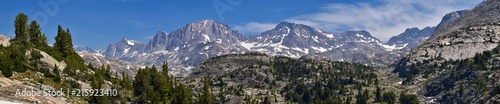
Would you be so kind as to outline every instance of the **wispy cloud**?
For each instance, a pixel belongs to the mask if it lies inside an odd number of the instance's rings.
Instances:
[[[248,35],[256,35],[263,32],[267,30],[273,29],[277,24],[273,23],[263,23],[253,22],[249,22],[247,23],[243,23],[245,24],[234,26],[236,27],[232,28],[238,31],[243,34]]]
[[[483,0],[378,0],[377,3],[371,3],[363,2],[352,4],[327,4],[322,7],[320,12],[302,15],[287,19],[284,21],[299,23],[308,25],[328,31],[333,32],[339,32],[353,30],[366,30],[376,37],[384,41],[388,40],[391,37],[403,32],[406,28],[415,27],[422,28],[428,26],[434,26],[438,24],[443,16],[448,13],[454,11],[466,9],[470,9],[481,2]]]

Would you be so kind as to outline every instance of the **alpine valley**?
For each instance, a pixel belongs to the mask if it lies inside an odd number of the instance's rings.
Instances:
[[[0,35],[0,103],[45,103],[56,104],[73,103],[114,104],[118,103],[131,104],[285,104],[398,104],[500,104],[500,0],[485,0],[474,8],[452,12],[445,15],[439,24],[422,28],[408,28],[402,33],[395,36],[384,42],[371,35],[368,31],[349,31],[333,33],[303,24],[284,22],[277,24],[274,28],[256,35],[244,35],[232,29],[226,24],[213,20],[202,20],[189,23],[179,29],[168,32],[158,31],[148,42],[144,42],[123,38],[100,49],[95,50],[88,47],[73,47],[72,36],[81,34],[72,34],[69,29],[58,26],[54,45],[49,45],[45,34],[41,32],[40,25],[34,20],[28,23],[28,16],[19,12],[14,21],[15,37]],[[19,89],[27,89],[33,92],[42,91],[92,89],[108,89],[99,96],[82,96],[72,93],[67,96],[20,96]]]

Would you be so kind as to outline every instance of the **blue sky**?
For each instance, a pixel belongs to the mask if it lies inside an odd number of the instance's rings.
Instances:
[[[376,37],[384,41],[404,31],[405,28],[415,27],[436,26],[444,14],[453,11],[472,8],[483,0],[421,0],[417,1],[409,0],[290,0],[283,1],[257,0],[135,0],[1,0],[0,5],[0,16],[0,34],[7,34],[10,38],[14,36],[13,22],[16,15],[21,12],[42,23],[42,32],[46,33],[52,44],[57,31],[57,25],[61,24],[64,28],[68,28],[72,31],[74,46],[89,46],[94,49],[99,49],[117,41],[123,37],[130,39],[146,42],[158,31],[170,32],[180,28],[190,22],[194,22],[206,19],[211,19],[225,23],[246,35],[256,35],[263,31],[271,29],[280,22],[285,21],[305,24],[334,33],[352,30],[366,30]],[[221,9],[228,10],[224,12],[216,12]],[[220,8],[214,7],[214,3]]]

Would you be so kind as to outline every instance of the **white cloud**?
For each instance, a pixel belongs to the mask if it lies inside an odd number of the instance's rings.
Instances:
[[[249,23],[245,23],[242,25],[238,25],[233,28],[233,29],[238,31],[243,34],[248,35],[257,35],[265,31],[273,29],[277,24],[271,23],[265,23],[251,22],[247,22]]]
[[[471,9],[483,0],[379,0],[374,3],[363,2],[351,4],[327,4],[322,7],[320,12],[302,15],[287,19],[285,21],[304,24],[328,31],[333,32],[340,32],[354,30],[365,30],[370,32],[374,36],[386,42],[390,37],[402,33],[406,28],[417,27],[422,28],[428,26],[436,26],[444,15],[450,12],[460,10]]]

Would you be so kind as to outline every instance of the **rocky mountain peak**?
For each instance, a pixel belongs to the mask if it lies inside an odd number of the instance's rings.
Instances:
[[[123,45],[134,46],[137,42],[137,41],[125,38],[126,37],[122,37],[119,41],[118,43],[122,44]]]
[[[263,33],[258,37],[256,38],[263,37],[272,37],[273,40],[272,40],[273,43],[278,43],[284,40],[292,40],[296,39],[303,40],[316,40],[319,38],[324,38],[326,33],[325,33],[322,31],[306,25],[293,23],[289,22],[281,22],[273,29],[267,31]],[[333,34],[327,34],[330,35],[329,37],[333,37]],[[272,41],[268,40],[270,42]]]
[[[275,28],[275,29],[278,28],[290,27],[291,28],[295,26],[296,25],[300,25],[302,24],[297,24],[289,22],[280,22]]]
[[[436,27],[426,27],[422,29],[420,29],[416,27],[412,28],[408,28],[402,33],[398,35],[391,38],[390,39],[386,44],[389,45],[393,46],[400,47],[404,48],[408,50],[422,43],[423,42],[435,31]]]
[[[442,18],[441,24],[442,23],[444,23],[452,20],[456,18],[461,17],[464,13],[468,11],[469,10],[461,10],[459,11],[455,11],[447,14],[443,17]]]
[[[89,47],[85,46],[86,47],[82,47],[78,46],[80,47],[75,47],[74,50],[78,52],[94,53],[98,52]]]
[[[203,21],[189,23],[185,26],[184,27],[172,32],[168,37],[168,44],[167,49],[171,50],[184,45],[194,43],[194,44],[201,43],[205,44],[207,43],[214,42],[219,44],[226,43],[226,44],[236,42],[243,36],[237,32],[233,30],[225,24],[211,20],[201,20]]]
[[[151,49],[157,47],[165,46],[167,42],[167,37],[168,33],[164,31],[158,31],[155,36],[151,39],[147,46],[147,49]]]
[[[351,35],[361,37],[373,37],[369,32],[365,31],[346,31],[348,32],[343,32],[347,35]]]
[[[99,53],[107,57],[111,57],[116,58],[128,53],[129,52],[137,51],[141,50],[147,45],[141,42],[125,38],[121,38],[119,41],[109,45],[103,49],[100,50],[103,50],[102,53],[100,51]]]
[[[306,25],[293,23],[289,22],[282,22],[278,24],[273,30],[278,30],[283,32],[287,32],[288,30],[293,31],[289,33],[301,34],[301,32],[323,32],[319,30],[312,27]]]
[[[192,22],[186,25],[185,27],[189,28],[187,29],[192,29],[193,31],[196,30],[201,30],[199,29],[208,30],[218,28],[222,28],[229,29],[229,26],[223,23],[218,22],[213,20],[211,20],[205,19],[207,20],[203,20],[196,22]]]
[[[450,33],[460,29],[472,26],[478,25],[482,25],[486,23],[499,23],[500,21],[500,9],[500,1],[498,0],[485,0],[473,9],[471,10],[459,12],[455,13],[451,13],[449,17],[452,17],[461,16],[457,18],[450,21],[442,26],[439,27],[434,34],[428,41],[434,41],[439,37]]]
[[[403,32],[415,33],[421,30],[417,27],[412,27],[414,28],[408,28]]]
[[[349,31],[341,33],[340,34],[340,35],[352,41],[366,42],[370,43],[372,42],[381,43],[380,40],[372,36],[369,32],[365,31]]]

